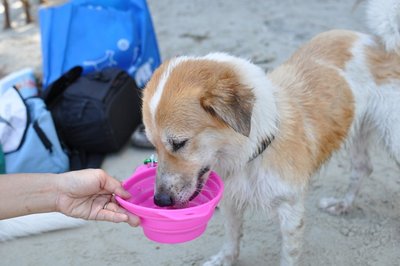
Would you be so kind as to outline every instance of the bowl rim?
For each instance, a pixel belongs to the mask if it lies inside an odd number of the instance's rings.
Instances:
[[[205,215],[214,210],[216,206],[221,199],[223,194],[224,188],[224,184],[221,177],[214,171],[210,171],[209,175],[206,182],[211,178],[219,184],[220,188],[218,192],[211,200],[200,205],[179,209],[162,209],[164,208],[157,209],[143,206],[135,204],[116,195],[115,198],[121,206],[126,205],[138,212],[133,214],[140,216],[143,214],[161,215],[172,219],[171,215],[178,214],[184,214],[191,213],[207,208],[207,212]],[[146,169],[142,169],[139,171],[137,171],[139,168],[128,178],[123,181],[122,186],[127,189],[126,184],[138,175],[149,175],[149,173],[153,174],[157,169],[156,165],[153,167],[149,167]],[[192,218],[188,214],[188,218]],[[213,206],[210,208],[209,206]]]

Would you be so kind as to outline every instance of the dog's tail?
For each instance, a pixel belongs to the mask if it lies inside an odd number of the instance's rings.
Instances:
[[[391,52],[393,51],[400,55],[400,0],[368,0],[366,10],[367,24],[372,32],[380,38],[386,49],[386,50]]]
[[[81,226],[87,222],[81,219],[73,218],[66,216],[60,213],[51,213],[34,214],[8,219],[0,220],[0,242],[10,240],[18,237],[22,237],[30,235],[39,234],[45,232],[64,229],[76,227]]]

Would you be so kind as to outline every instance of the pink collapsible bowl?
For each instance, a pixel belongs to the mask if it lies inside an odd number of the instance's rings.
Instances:
[[[133,197],[125,200],[117,196],[116,199],[121,206],[130,212],[140,217],[141,222],[141,226],[146,237],[154,241],[161,243],[169,243],[169,244],[186,242],[194,239],[203,234],[206,229],[208,222],[212,216],[216,206],[221,199],[224,187],[221,179],[215,172],[211,172],[201,192],[194,199],[189,202],[188,207],[180,209],[164,208],[155,205],[153,201],[156,171],[157,167],[148,165],[141,165],[131,177],[123,182],[123,186]]]

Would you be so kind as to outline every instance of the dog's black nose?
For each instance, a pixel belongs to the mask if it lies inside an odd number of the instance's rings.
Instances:
[[[154,197],[154,202],[157,206],[164,207],[171,206],[173,205],[173,201],[171,197],[167,194],[161,193],[156,193]]]

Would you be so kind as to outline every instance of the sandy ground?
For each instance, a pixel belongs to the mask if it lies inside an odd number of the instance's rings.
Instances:
[[[150,0],[149,4],[152,13],[161,52],[164,59],[177,55],[188,54],[202,54],[214,51],[223,51],[249,58],[267,70],[281,63],[297,48],[317,33],[334,28],[342,28],[366,31],[363,21],[363,4],[352,13],[353,1],[345,0],[286,0],[250,1],[194,0],[190,1],[168,0]],[[312,180],[306,203],[307,214],[303,258],[303,265],[380,265],[389,266],[400,265],[400,207],[398,203],[400,198],[400,180],[394,163],[377,147],[373,153],[374,173],[363,184],[353,212],[345,216],[335,217],[322,212],[317,207],[318,199],[325,196],[339,196],[345,192],[348,182],[349,170],[348,159],[345,152],[338,153]],[[140,228],[133,229],[126,225],[101,222],[92,222],[78,229],[54,232],[20,239],[0,244],[0,265],[185,265],[199,265],[219,249],[223,241],[223,218],[217,210],[203,236],[189,243],[174,245],[165,245],[152,242],[145,238]],[[13,9],[15,28],[11,31],[0,31],[0,67],[7,71],[17,70],[23,67],[34,67],[38,74],[41,69],[40,40],[37,25],[23,25],[20,8],[16,2]],[[257,212],[246,212],[244,237],[241,246],[241,254],[237,265],[279,265],[280,239],[277,221]],[[127,145],[121,152],[108,156],[103,166],[109,173],[122,180],[130,175],[138,164],[153,151],[140,150]]]

